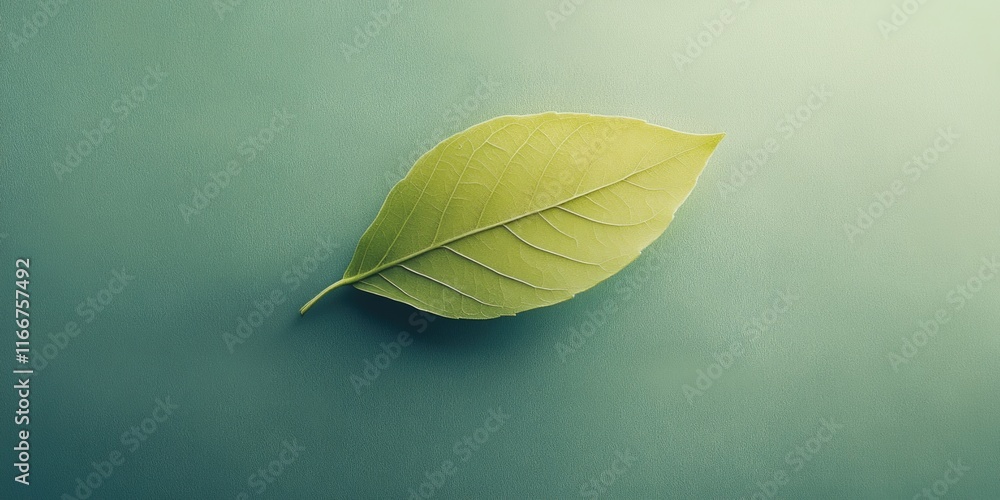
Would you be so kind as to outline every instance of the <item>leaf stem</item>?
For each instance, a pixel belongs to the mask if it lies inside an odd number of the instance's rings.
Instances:
[[[349,279],[345,278],[338,281],[327,287],[301,307],[299,311],[300,315],[304,315],[314,304],[329,292],[341,286],[355,282],[358,279]]]

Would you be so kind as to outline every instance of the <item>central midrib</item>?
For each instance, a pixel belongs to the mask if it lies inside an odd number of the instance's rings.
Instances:
[[[388,269],[454,242],[476,234],[484,232],[545,211],[575,200],[622,182],[636,175],[643,173],[664,163],[705,145],[703,143],[686,150],[679,152],[668,158],[642,170],[631,173],[621,179],[574,196],[546,207],[518,215],[512,218],[470,231],[406,256],[385,264],[365,273],[342,279],[340,285],[353,284]]]

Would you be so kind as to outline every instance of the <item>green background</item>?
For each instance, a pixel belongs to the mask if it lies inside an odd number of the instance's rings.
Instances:
[[[0,249],[8,292],[14,294],[13,259],[30,256],[34,362],[49,361],[31,380],[32,486],[25,488],[5,477],[4,498],[61,498],[115,450],[125,457],[91,498],[405,498],[447,459],[458,465],[433,498],[575,498],[587,482],[613,466],[617,451],[635,456],[601,498],[748,498],[764,490],[781,498],[911,498],[943,478],[951,460],[970,467],[946,493],[953,498],[1000,498],[999,280],[987,281],[958,311],[948,294],[978,273],[983,258],[1000,257],[1000,64],[999,5],[992,1],[928,2],[886,39],[878,22],[891,22],[894,2],[616,2],[592,0],[560,8],[559,1],[402,2],[397,13],[373,15],[391,1],[244,1],[221,12],[208,0],[146,3],[70,0],[23,44],[11,40],[42,7],[32,2],[7,2],[0,10],[3,119],[0,132]],[[337,290],[300,319],[296,308],[343,273],[357,241],[410,161],[439,138],[498,115],[553,110],[631,116],[687,132],[728,134],[665,235],[621,274],[564,304],[488,322],[425,321],[408,308],[352,289]],[[13,477],[13,334],[0,358],[8,387],[0,397],[4,470]],[[115,125],[78,167],[58,178],[52,165],[106,117]],[[918,180],[904,172],[904,165],[951,126],[960,137]],[[849,239],[845,227],[897,180],[906,189],[863,234]],[[120,436],[152,415],[158,397],[179,407],[132,453]],[[241,171],[198,213],[185,218],[180,208],[233,160]],[[255,472],[278,458],[285,439],[305,448],[261,494],[247,483]],[[904,364],[890,359],[939,308],[951,319]],[[691,63],[679,68],[675,57],[728,7],[731,21]],[[368,384],[351,383],[401,331],[415,339]],[[224,339],[273,292],[284,300],[232,350]],[[823,86],[833,95],[789,138],[779,123]],[[472,453],[458,455],[453,444],[476,431],[497,407],[511,416]],[[87,323],[87,303],[122,268],[136,277]],[[122,120],[120,101],[158,64],[168,75]],[[261,132],[282,108],[295,117],[250,161],[243,141]],[[779,147],[741,182],[734,172],[770,139]],[[289,279],[320,247],[318,238],[338,247],[314,270]],[[358,31],[382,18],[362,49],[344,52]],[[824,418],[843,426],[827,442],[813,440]],[[781,291],[798,297],[784,313],[768,312]],[[796,447],[810,447],[804,467],[793,468]],[[71,320],[80,332],[55,345]],[[785,484],[767,485],[779,469],[788,475]],[[769,321],[766,331],[751,331],[754,317]],[[735,342],[743,351],[729,363],[725,354]]]

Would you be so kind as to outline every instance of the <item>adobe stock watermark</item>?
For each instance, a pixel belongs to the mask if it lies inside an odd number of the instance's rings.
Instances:
[[[586,319],[577,326],[567,327],[564,339],[553,344],[554,350],[562,363],[566,363],[570,355],[577,353],[618,310],[621,303],[629,301],[632,297],[654,274],[664,263],[664,257],[657,248],[650,248],[645,258],[636,263],[636,273],[616,282],[614,295],[594,308],[585,312]],[[596,131],[595,136],[584,148],[580,148],[572,153],[572,161],[579,171],[584,171],[602,157],[620,132],[620,128],[604,124]],[[556,179],[552,179],[540,185],[535,198],[535,205],[540,207],[549,206],[567,194],[573,194],[575,190],[571,185],[580,182],[574,179],[569,171],[563,170]]]
[[[882,19],[878,21],[877,26],[883,38],[887,40],[895,33],[899,31],[929,0],[905,0],[900,4],[894,4],[892,7],[892,13],[888,19]]]
[[[170,401],[170,395],[162,398],[156,398],[154,406],[150,416],[142,420],[136,425],[131,426],[121,434],[120,441],[124,449],[114,449],[108,454],[106,459],[91,462],[91,471],[84,476],[76,478],[72,493],[65,493],[60,496],[60,500],[86,500],[92,497],[125,462],[127,457],[139,450],[150,437],[158,431],[170,418],[179,407]]]
[[[581,484],[579,491],[581,497],[588,498],[598,498],[608,492],[611,487],[632,468],[637,460],[637,458],[628,447],[624,452],[616,450],[614,457],[611,462],[609,467],[587,481]]]
[[[363,363],[364,367],[359,375],[353,372],[348,379],[356,393],[360,395],[363,389],[370,387],[391,364],[400,357],[404,348],[412,345],[413,339],[409,331],[400,331],[394,341],[379,344],[379,352],[370,359],[366,358]],[[409,325],[416,328],[417,333],[423,333],[437,317],[422,311],[411,313],[408,319]]]
[[[588,0],[560,0],[554,9],[548,10],[545,13],[546,18],[553,32],[557,31],[558,25],[566,21],[576,13],[578,8],[587,3]]]
[[[394,22],[395,22],[406,6],[413,3],[413,0],[391,0],[381,8],[371,11],[369,19],[354,27],[354,34],[349,43],[341,41],[340,48],[346,62],[350,63],[353,57],[358,55],[376,39]]]
[[[76,306],[75,311],[81,322],[70,321],[65,324],[62,330],[47,336],[48,342],[41,346],[32,348],[31,361],[32,368],[37,372],[41,372],[69,346],[71,341],[79,337],[82,332],[81,324],[90,324],[102,313],[109,308],[126,289],[130,287],[137,277],[125,265],[119,269],[112,269],[109,273],[110,277],[106,285],[87,297]],[[45,340],[33,344],[38,346]]]
[[[884,216],[907,192],[906,186],[915,184],[940,160],[943,155],[952,149],[961,136],[955,132],[953,127],[938,129],[938,135],[933,141],[931,146],[927,147],[921,154],[914,156],[903,165],[901,177],[892,181],[885,190],[875,193],[873,201],[865,207],[858,207],[856,211],[857,216],[853,222],[844,223],[845,234],[849,242],[854,243],[856,239],[872,228],[876,222]]]
[[[575,148],[571,155],[572,161],[579,171],[584,171],[589,168],[598,160],[603,157],[608,147],[615,139],[621,131],[621,127],[607,124],[602,124],[599,131],[595,134],[596,138],[588,142],[586,146],[582,148]],[[545,187],[544,191],[547,193],[548,197],[553,199],[564,192],[564,189],[572,179],[560,177],[560,186],[556,187],[550,185]]]
[[[394,185],[408,173],[417,160],[445,139],[463,128],[463,124],[467,124],[475,118],[475,114],[486,101],[494,95],[501,84],[491,76],[478,78],[476,89],[472,93],[454,102],[442,110],[441,118],[445,125],[434,128],[427,138],[418,142],[409,152],[406,156],[399,157],[399,162],[396,168],[384,171],[384,180],[388,186]]]
[[[442,461],[439,466],[430,471],[425,472],[419,484],[407,490],[407,500],[426,500],[434,497],[446,484],[449,478],[459,472],[459,465],[468,462],[496,433],[500,431],[510,418],[510,414],[506,413],[502,406],[488,411],[488,415],[481,425],[468,434],[461,437],[452,447],[454,457]]]
[[[52,168],[59,182],[62,182],[67,174],[71,173],[98,150],[116,130],[120,125],[127,121],[163,82],[170,75],[162,70],[160,65],[146,67],[146,73],[127,91],[119,95],[111,104],[111,115],[106,116],[96,123],[94,128],[83,130],[80,135],[80,139],[73,143],[66,145],[64,158],[52,162]],[[117,118],[116,122],[113,117]]]
[[[178,206],[181,216],[187,225],[191,223],[191,218],[204,212],[232,183],[242,173],[244,168],[250,166],[260,154],[264,152],[289,125],[296,116],[288,112],[287,107],[280,110],[275,109],[269,123],[253,134],[246,137],[237,147],[237,157],[229,161],[223,169],[209,174],[208,179],[203,186],[193,188],[193,194],[190,204],[181,202]]]
[[[775,469],[772,474],[762,481],[757,481],[750,496],[742,496],[740,500],[769,500],[775,498],[784,497],[784,495],[778,495],[780,489],[791,482],[795,475],[814,459],[819,452],[844,428],[843,424],[835,422],[832,418],[825,418],[820,420],[820,425],[815,434],[787,453],[784,460],[789,467],[788,469],[782,468]]]
[[[984,289],[985,285],[996,279],[1000,274],[1000,258],[996,255],[983,257],[978,271],[962,283],[949,290],[945,295],[945,301],[950,307],[939,307],[930,318],[917,321],[917,328],[907,337],[903,338],[898,352],[892,350],[887,354],[890,365],[895,372],[899,371],[900,365],[907,364],[940,332],[942,327],[953,319],[957,313],[963,310],[972,299]]]
[[[331,257],[333,250],[340,247],[339,243],[334,243],[331,237],[316,237],[316,244],[310,253],[296,260],[293,265],[281,274],[282,286],[273,289],[254,302],[251,312],[237,318],[232,333],[226,331],[222,333],[222,338],[230,354],[234,353],[237,346],[245,343],[262,327],[265,322],[277,309],[281,305],[287,302],[288,294],[295,291],[305,283],[310,277],[314,276],[320,265]]]
[[[970,466],[963,464],[962,459],[948,461],[948,466],[944,471],[941,478],[936,480],[913,496],[911,500],[937,500],[944,497],[949,493],[953,486],[957,484],[965,474],[971,470]]]
[[[390,365],[400,357],[404,348],[412,345],[413,340],[411,332],[403,330],[398,333],[395,340],[389,343],[380,343],[378,351],[372,358],[366,358],[363,363],[364,367],[359,374],[353,373],[348,377],[351,384],[356,393],[360,395],[364,389],[368,388],[388,369]],[[408,318],[408,323],[418,335],[428,330],[431,324],[439,318],[435,315],[424,311],[417,311],[410,314]],[[425,303],[436,309],[450,310],[457,299],[450,289],[441,289],[439,298],[425,299]]]
[[[63,9],[71,0],[36,0],[37,9],[29,15],[22,16],[18,25],[18,30],[9,32],[5,35],[12,50],[17,51],[34,39],[49,26],[49,23],[53,21],[63,12]]]
[[[578,193],[577,189],[582,179],[574,175],[572,171],[563,168],[554,178],[546,178],[544,181],[540,180],[532,198],[532,206],[540,208],[549,207]],[[571,154],[571,161],[577,172],[584,172],[590,169],[596,161],[603,157],[609,145],[620,132],[620,127],[601,123],[598,130],[594,131],[594,137],[588,141],[584,147],[576,148]],[[591,130],[595,129],[592,125]]]
[[[776,131],[780,134],[780,138],[772,136],[764,141],[761,147],[747,152],[747,158],[738,166],[732,168],[728,179],[721,180],[718,185],[719,191],[723,200],[736,193],[754,177],[759,170],[767,165],[773,156],[779,151],[782,144],[790,140],[808,123],[812,120],[817,112],[825,107],[834,94],[825,85],[811,87],[810,94],[801,105],[794,110],[786,113],[775,125]]]
[[[235,9],[244,4],[244,0],[212,0],[211,6],[219,17],[220,21],[224,20],[225,16],[235,11]]]
[[[288,468],[297,461],[302,452],[306,450],[303,446],[298,445],[296,438],[283,440],[280,450],[275,458],[249,476],[247,480],[248,491],[242,491],[236,496],[237,500],[249,500],[252,494],[259,496],[264,494],[270,485],[277,481]]]
[[[555,342],[553,346],[556,354],[562,363],[566,363],[570,356],[579,352],[596,333],[613,315],[617,313],[622,303],[627,303],[655,274],[666,262],[666,257],[662,250],[652,249],[645,258],[635,264],[635,271],[626,277],[615,280],[614,294],[595,308],[585,313],[586,318],[577,326],[568,327],[562,341]]]
[[[687,44],[683,52],[674,52],[672,56],[678,71],[682,72],[703,54],[727,29],[736,20],[738,11],[744,11],[750,7],[752,0],[731,0],[733,5],[737,10],[726,7],[721,10],[717,16],[703,23],[704,29],[692,36],[686,37]]]
[[[733,366],[735,362],[743,358],[756,344],[764,333],[768,332],[784,316],[788,313],[794,303],[798,302],[802,298],[789,290],[775,292],[775,296],[769,305],[760,312],[746,321],[741,331],[744,340],[735,340],[725,349],[712,355],[714,362],[709,364],[704,368],[699,368],[695,373],[694,385],[685,384],[680,389],[690,405],[694,405],[695,398],[701,398]]]

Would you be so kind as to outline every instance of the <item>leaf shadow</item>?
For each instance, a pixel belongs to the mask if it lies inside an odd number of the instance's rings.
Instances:
[[[361,335],[376,335],[378,342],[389,342],[397,339],[401,332],[408,332],[416,341],[407,349],[449,352],[478,352],[497,349],[532,349],[544,342],[545,336],[537,334],[541,328],[536,311],[529,311],[514,317],[504,317],[487,320],[457,320],[440,317],[424,313],[408,305],[354,289],[349,287],[336,297],[331,297],[312,308],[306,316],[312,316],[317,323],[326,322],[364,324],[370,325]]]

